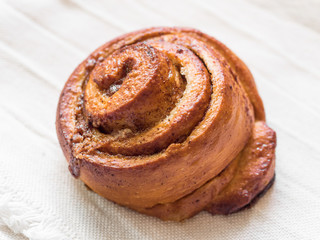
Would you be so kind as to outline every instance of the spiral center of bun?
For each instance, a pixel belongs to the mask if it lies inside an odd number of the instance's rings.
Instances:
[[[112,132],[124,129],[129,129],[132,131],[142,131],[154,125],[170,113],[176,103],[181,97],[185,87],[183,80],[177,71],[177,69],[164,53],[151,46],[144,43],[138,43],[138,44],[127,46],[113,53],[95,67],[90,76],[85,93],[85,105],[87,117],[92,123],[94,127],[101,127],[106,132]]]
[[[129,156],[153,154],[166,149],[170,144],[184,141],[204,116],[210,102],[211,88],[211,77],[203,61],[191,50],[187,47],[158,39],[141,42],[123,47],[108,55],[102,62],[95,65],[90,74],[88,82],[85,87],[84,97],[85,115],[87,121],[91,123],[99,137],[95,148],[102,152],[110,154],[120,154]]]

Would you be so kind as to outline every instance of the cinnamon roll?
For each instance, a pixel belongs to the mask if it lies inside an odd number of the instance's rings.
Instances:
[[[69,170],[74,177],[79,178],[91,189],[107,199],[140,212],[167,220],[181,221],[205,209],[213,214],[227,214],[237,211],[247,205],[262,192],[270,186],[274,177],[275,161],[276,133],[265,124],[264,108],[253,78],[245,64],[227,47],[215,39],[195,29],[159,27],[141,30],[123,35],[105,44],[96,50],[76,68],[66,83],[60,97],[57,112],[56,125],[59,141],[69,165]]]

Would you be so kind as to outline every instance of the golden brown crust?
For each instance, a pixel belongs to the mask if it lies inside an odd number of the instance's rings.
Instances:
[[[213,214],[227,214],[235,212],[247,205],[261,192],[265,189],[274,176],[276,137],[275,132],[267,126],[264,122],[258,121],[254,127],[252,136],[242,152],[218,175],[190,194],[174,202],[163,204],[159,204],[151,208],[134,209],[140,212],[161,218],[163,220],[172,220],[179,221],[188,218],[205,209]]]
[[[69,163],[71,173],[82,180],[94,191],[108,199],[141,212],[159,217],[165,220],[181,220],[189,217],[204,209],[214,213],[224,214],[235,211],[247,204],[269,183],[274,173],[274,160],[275,136],[273,131],[266,126],[263,105],[250,72],[242,61],[224,45],[213,38],[194,29],[180,28],[150,28],[127,34],[105,44],[95,51],[77,67],[67,82],[61,94],[58,106],[56,126],[59,140],[64,153]],[[252,150],[259,143],[263,149],[259,152]]]

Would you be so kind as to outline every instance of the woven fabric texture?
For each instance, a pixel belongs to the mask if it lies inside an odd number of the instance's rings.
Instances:
[[[242,1],[210,1],[184,0],[146,1],[51,0],[47,1],[33,0],[28,1],[0,0],[0,190],[0,239],[6,240],[17,239],[49,240],[58,239],[92,240],[99,239],[282,239],[319,239],[320,233],[320,74],[320,1],[275,1],[250,0]],[[131,211],[106,200],[86,188],[82,182],[74,179],[69,172],[55,133],[55,115],[59,94],[65,82],[75,67],[97,47],[121,34],[149,26],[185,26],[197,28],[225,43],[248,65],[254,76],[266,108],[267,122],[277,133],[278,140],[275,184],[253,208],[227,216],[213,216],[205,212],[181,223],[166,222]]]

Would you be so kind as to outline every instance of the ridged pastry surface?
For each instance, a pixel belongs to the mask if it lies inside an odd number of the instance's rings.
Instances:
[[[156,216],[164,220],[174,220],[179,221],[190,217],[204,209],[214,214],[228,214],[236,211],[248,204],[261,192],[266,188],[274,176],[276,139],[275,132],[266,125],[263,104],[257,91],[253,77],[244,63],[227,47],[215,39],[195,29],[160,27],[140,30],[121,36],[101,46],[79,65],[67,81],[61,94],[58,106],[56,126],[60,143],[69,164],[69,169],[73,176],[82,180],[94,191],[106,198],[119,204],[149,215]]]

